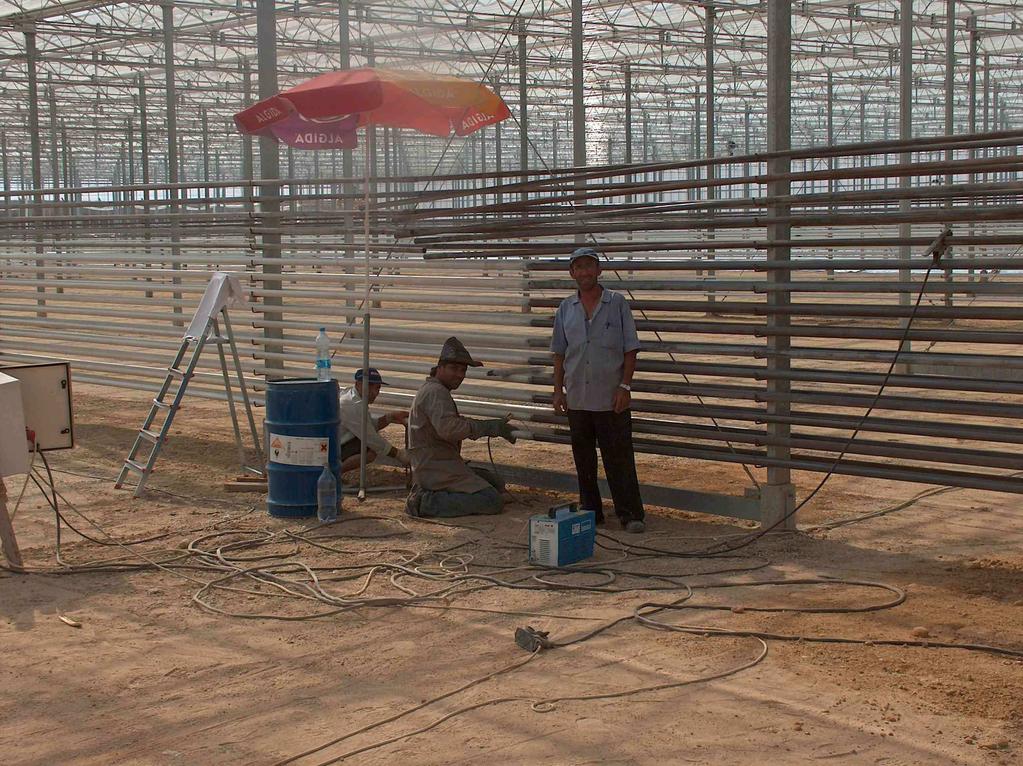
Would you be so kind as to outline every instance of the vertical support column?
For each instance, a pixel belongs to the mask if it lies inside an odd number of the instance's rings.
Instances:
[[[50,163],[50,170],[53,187],[53,196],[54,202],[58,201],[58,191],[61,186],[61,172],[59,156],[59,135],[57,125],[57,113],[55,89],[51,77],[47,76],[47,89],[49,112]]]
[[[899,139],[905,141],[912,140],[913,62],[913,0],[900,0],[900,38],[899,115]],[[912,224],[903,222],[899,227],[899,237],[904,240],[912,237]],[[912,271],[907,268],[899,269],[899,283],[908,284],[912,278]],[[899,246],[899,259],[907,261],[911,258],[911,249],[907,243]],[[908,292],[903,291],[899,293],[900,306],[909,307],[912,298]],[[899,180],[899,188],[908,192],[911,186],[911,176],[902,176]],[[909,198],[902,198],[899,204],[900,211],[904,214],[910,212],[911,204]],[[906,165],[911,164],[912,156],[907,150],[900,155],[900,163]],[[907,365],[900,364],[897,371],[901,374],[908,374]],[[903,351],[910,351],[910,341],[907,340],[902,347]],[[907,318],[902,320],[902,327],[908,322]]]
[[[968,21],[969,33],[968,127],[967,132],[972,135],[977,133],[977,74],[979,39],[976,14],[971,14]],[[967,256],[970,261],[974,259],[976,252],[975,245],[969,244]],[[973,281],[975,277],[975,268],[971,265],[968,270],[968,281]],[[976,183],[977,177],[976,172],[970,172],[968,181],[971,185]],[[976,234],[976,225],[971,221],[968,232],[971,237]],[[970,160],[977,160],[977,149],[970,149]],[[984,204],[979,199],[976,204]]]
[[[527,175],[529,151],[528,138],[528,109],[526,75],[526,28],[524,19],[518,18],[518,68],[519,90],[519,135],[520,139],[519,152],[519,167],[523,171],[520,180],[523,184],[529,180]],[[520,195],[523,202],[527,201],[528,193],[524,191]]]
[[[633,117],[632,113],[633,103],[632,97],[633,95],[632,74],[630,62],[625,62],[624,67],[624,104],[625,108],[624,143],[624,161],[625,165],[631,165],[633,160],[632,150],[633,142],[633,133],[632,129]],[[634,198],[631,193],[626,196],[626,204],[633,204]],[[633,183],[635,178],[631,173],[625,179],[627,183]]]
[[[829,148],[835,146],[834,121],[834,91],[833,72],[830,68],[827,72],[826,114],[827,136],[827,144]],[[835,180],[829,176],[827,183],[829,197],[835,194]],[[827,160],[827,167],[830,172],[835,170],[835,157],[829,154]],[[835,270],[828,268],[826,272],[827,279],[834,279]],[[834,248],[827,248],[827,259],[831,260],[834,256]],[[835,209],[834,204],[829,200],[829,211],[833,216]],[[827,238],[833,238],[833,229],[829,226],[827,233]]]
[[[282,239],[279,233],[281,208],[280,199],[281,192],[278,143],[272,136],[260,136],[260,205],[263,226],[267,231],[262,236],[263,275],[281,275]],[[275,0],[257,0],[258,100],[271,97],[278,92]],[[279,295],[264,296],[264,319],[274,322],[282,321],[283,298]],[[284,350],[282,329],[278,327],[264,327],[265,351],[281,354]],[[280,291],[283,287],[280,279],[264,280],[263,289]],[[266,368],[283,368],[283,361],[278,359],[266,359]]]
[[[791,0],[768,0],[767,21],[768,48],[767,71],[767,152],[788,152],[791,145]],[[766,337],[766,360],[768,376],[766,382],[766,413],[773,419],[767,423],[767,433],[771,443],[767,448],[767,457],[773,461],[789,461],[791,457],[789,444],[791,427],[787,422],[778,422],[775,418],[786,419],[791,413],[790,382],[785,376],[790,370],[790,338],[782,333],[771,334]],[[761,488],[761,526],[794,530],[794,488],[791,482],[791,472],[787,464],[767,467],[767,482]],[[791,225],[777,220],[789,216],[789,204],[776,201],[768,210],[768,217],[777,221],[767,226],[768,249],[766,258],[773,263],[788,262],[791,256],[790,247],[783,243],[790,239]],[[767,306],[784,308],[791,303],[790,291],[771,289],[791,279],[790,270],[773,268],[766,272]],[[788,175],[792,159],[787,155],[767,160],[767,174],[774,177]],[[791,182],[786,179],[768,182],[766,196],[778,199],[789,195]],[[791,318],[782,312],[767,315],[766,323],[768,330],[787,330]]]
[[[498,177],[496,181],[498,185],[505,183],[505,179],[500,176],[503,170],[502,122],[499,122],[494,125],[495,159],[494,167]],[[504,193],[498,192],[496,196],[496,204],[500,205],[504,203]],[[493,85],[494,92],[500,97],[501,93],[500,85],[495,81]]]
[[[861,91],[860,97],[859,114],[859,142],[863,144],[866,140],[866,100],[867,96],[865,91]],[[865,168],[866,164],[866,155],[860,155],[859,164],[861,169]],[[866,181],[865,177],[861,177],[859,182],[860,191],[864,191],[866,187]]]
[[[985,53],[984,57],[983,96],[983,132],[987,133],[990,129],[990,122],[989,118],[990,110],[990,54]],[[988,149],[985,147],[985,157],[988,156]]]
[[[150,185],[150,167],[148,110],[144,76],[140,73],[137,77],[137,93],[139,121],[140,166],[141,180],[144,187]],[[151,207],[149,203],[150,197],[150,192],[148,188],[143,188],[141,193],[142,209],[144,224],[143,239],[147,241],[151,238],[150,225]],[[151,267],[151,249],[147,247],[144,249],[146,269]],[[145,298],[153,298],[153,291],[145,291]],[[148,277],[146,281],[152,281]]]
[[[242,193],[245,199],[245,209],[251,215],[254,211],[254,188],[252,183],[254,176],[254,162],[253,141],[250,134],[242,134],[241,171]],[[246,107],[252,104],[252,74],[249,59],[241,59],[243,82],[243,99]]]
[[[63,236],[59,231],[65,227],[57,221],[66,212],[59,205],[61,198],[59,191],[62,185],[61,176],[60,149],[60,137],[58,129],[56,97],[52,76],[47,75],[49,116],[50,168],[52,183],[52,198],[53,206],[49,209],[54,219],[51,223],[51,235],[55,244],[55,252],[59,253],[63,251],[57,244]],[[63,288],[58,286],[54,291],[59,294],[63,292]],[[55,280],[59,284],[60,276]]]
[[[714,86],[714,34],[715,10],[713,4],[708,4],[706,8],[705,29],[705,76],[706,98],[706,158],[713,161],[715,155],[716,135]],[[715,177],[715,166],[709,162],[706,166],[707,190],[707,201],[713,201],[717,195],[712,183]],[[712,305],[716,301],[712,286],[707,288],[707,302]],[[715,231],[713,227],[708,227],[706,234],[708,243],[715,239]],[[714,249],[708,246],[706,257],[708,261],[714,261]],[[712,281],[715,276],[715,270],[709,268],[707,275]],[[713,218],[713,207],[708,209],[707,218]]]
[[[60,131],[62,162],[63,173],[62,178],[62,184],[65,191],[65,201],[70,203],[72,199],[72,195],[68,190],[72,185],[72,160],[71,147],[67,135],[67,131],[65,123],[61,122],[60,127]],[[66,209],[70,213],[70,205]]]
[[[582,0],[572,0],[571,9],[572,67],[572,86],[573,98],[572,121],[573,149],[573,165],[580,169],[587,165],[586,129],[585,120],[585,90],[583,60],[583,25]],[[578,179],[575,184],[576,194],[585,192],[586,183],[585,179]],[[576,243],[585,243],[586,234],[581,232],[576,235]],[[585,205],[585,200],[576,200],[575,205],[580,211]]]
[[[693,133],[694,145],[694,159],[698,160],[703,157],[702,138],[702,133],[701,96],[701,92],[698,85],[694,90],[693,104],[694,114],[694,129]],[[699,181],[701,177],[699,166],[693,166],[693,181]],[[698,201],[703,197],[699,188],[694,188],[694,199]]]
[[[944,95],[945,99],[944,122],[944,131],[946,136],[952,136],[955,130],[954,119],[954,85],[955,63],[955,0],[946,0],[946,12],[945,41],[946,45]],[[947,286],[951,288],[953,280],[952,262],[954,247],[948,246],[942,259],[946,266],[944,270],[944,279]],[[953,294],[949,288],[944,297],[945,306],[951,307],[954,301]],[[945,150],[945,163],[951,163],[955,153],[951,150]],[[950,187],[954,176],[950,173],[945,175],[945,184]],[[954,201],[950,198],[946,201],[946,208],[951,210]]]
[[[341,190],[343,199],[344,242],[345,246],[343,259],[346,263],[343,269],[344,274],[354,274],[356,254],[354,244],[355,218],[353,213],[356,190],[353,182],[354,170],[353,149],[342,149],[342,175],[344,179]],[[339,20],[339,37],[340,69],[346,70],[351,68],[350,5],[350,0],[339,0],[338,6]],[[356,306],[354,282],[348,281],[345,285],[345,307],[352,310]],[[354,321],[354,314],[345,318],[349,321]]]
[[[641,109],[642,137],[642,160],[645,166],[650,163],[650,138],[649,115],[645,109]],[[649,204],[651,198],[649,192],[644,192],[643,197],[643,204]],[[643,185],[647,184],[651,180],[648,172],[643,175]]]
[[[749,156],[751,151],[750,142],[750,126],[751,108],[747,102],[744,111],[744,155]],[[744,197],[748,200],[751,196],[751,184],[747,180],[744,186]],[[744,162],[744,168],[743,172],[745,177],[749,178],[751,170],[750,162]]]
[[[148,185],[151,181],[150,172],[149,131],[146,89],[143,75],[139,74],[137,80],[139,116],[140,123],[139,127],[140,135],[139,141],[140,153],[140,163],[141,181],[143,185]],[[148,199],[148,191],[143,191],[143,200]]]
[[[43,200],[42,187],[41,149],[39,115],[38,68],[36,41],[36,33],[34,27],[25,28],[24,35],[26,46],[26,63],[29,91],[29,128],[31,152],[32,187],[35,191],[33,217],[39,219],[45,214],[42,205]],[[40,258],[35,262],[39,268],[45,265],[41,258],[43,253],[42,239],[42,220],[35,227],[36,253]],[[38,272],[35,277],[39,283],[35,290],[39,296],[36,306],[43,307],[47,304],[44,297],[45,289],[41,283],[45,276],[44,272]],[[37,317],[44,318],[47,314],[43,311],[37,311]]]
[[[211,179],[210,170],[210,156],[209,137],[207,108],[203,105],[200,109],[200,117],[202,137],[201,141],[202,151],[203,177],[203,181],[207,186],[204,196],[208,197],[212,196],[209,189],[209,184]],[[207,203],[207,209],[209,209],[209,203]]]
[[[179,182],[178,131],[177,133],[174,34],[174,2],[166,1],[162,5],[163,27],[165,87],[168,180],[170,185],[167,192],[168,211],[172,216],[183,210],[176,203],[178,199],[178,190],[173,186]],[[176,257],[180,255],[180,248],[177,244],[180,238],[178,225],[173,218],[170,226],[171,254],[174,258],[170,268],[174,270],[181,269]],[[183,294],[175,292],[172,296],[177,303],[173,306],[173,313],[182,314],[181,299]],[[184,326],[184,321],[175,319],[174,326]],[[172,284],[181,284],[180,277],[173,277]]]
[[[8,149],[6,132],[0,129],[0,167],[0,171],[3,177],[3,191],[8,194],[11,190],[8,157]],[[9,196],[5,196],[4,201],[5,207],[9,205],[11,201]]]

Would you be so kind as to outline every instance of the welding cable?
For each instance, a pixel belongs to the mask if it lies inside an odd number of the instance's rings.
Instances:
[[[729,544],[720,550],[708,549],[708,555],[716,555],[720,552],[730,552],[748,546],[784,523],[810,502],[831,478],[865,423],[876,407],[890,380],[901,357],[931,276],[938,263],[948,246],[946,242],[952,235],[951,228],[946,227],[930,246],[929,251],[933,258],[924,275],[912,309],[907,319],[900,339],[888,368],[868,407],[859,419],[855,428],[846,440],[840,452],[832,463],[828,471],[811,492],[790,511],[784,514],[771,524],[750,535],[747,539],[735,544]]]
[[[44,496],[50,504],[56,516],[57,558],[62,567],[58,569],[40,568],[24,568],[11,571],[47,574],[75,574],[83,572],[138,571],[152,567],[163,570],[196,584],[203,584],[202,580],[177,571],[186,565],[173,563],[187,558],[187,553],[181,552],[168,561],[156,561],[143,553],[121,544],[100,525],[71,504],[67,506],[116,545],[121,545],[126,551],[125,556],[106,562],[93,563],[82,565],[70,565],[63,561],[60,554],[60,525],[62,519],[67,520],[60,511],[57,497],[61,495],[54,486],[52,473],[48,472],[52,497],[40,486]],[[146,563],[142,564],[115,563],[129,557],[141,558]],[[48,468],[45,453],[41,453],[44,464]]]
[[[556,704],[560,702],[585,701],[607,700],[666,690],[677,689],[682,687],[705,683],[729,677],[752,668],[760,663],[767,657],[769,650],[769,645],[764,639],[758,636],[751,635],[759,644],[759,650],[755,657],[737,666],[715,673],[675,682],[671,682],[611,692],[557,697],[552,697],[534,702],[531,707],[534,712],[545,713],[556,710]]]
[[[537,700],[524,696],[508,696],[483,700],[456,709],[415,730],[390,737],[346,752],[319,762],[314,766],[330,766],[344,760],[427,732],[456,717],[487,707],[526,701],[531,703],[531,709],[539,714],[554,711],[558,702],[603,700],[618,698],[706,683],[735,675],[759,664],[768,655],[768,645],[764,640],[757,639],[760,645],[757,655],[752,659],[722,671],[679,681],[598,694],[546,698]],[[472,686],[493,678],[493,673],[459,689],[434,698],[386,719],[370,724],[350,733],[285,760],[276,762],[273,766],[284,766],[356,736],[378,728],[438,702]],[[539,648],[526,657],[517,667],[521,667],[535,658],[540,652]]]
[[[55,547],[55,558],[60,568],[56,569],[41,567],[23,567],[16,571],[39,574],[71,574],[83,572],[114,571],[134,571],[149,568],[148,564],[130,563],[132,557],[128,555],[88,562],[72,564],[63,559],[63,543],[61,533],[62,524],[87,541],[102,545],[106,543],[83,532],[73,525],[61,511],[56,497],[64,497],[52,486],[48,488],[43,484],[44,478],[35,471],[31,477],[54,513],[56,534]],[[181,561],[185,558],[179,553],[167,562]],[[77,509],[71,508],[77,513]]]
[[[964,650],[1023,659],[1023,650],[1017,650],[985,644],[947,642],[926,640],[878,639],[868,639],[833,636],[814,636],[798,634],[783,634],[752,630],[738,630],[726,629],[714,626],[684,625],[665,623],[637,614],[636,619],[649,627],[657,629],[710,637],[752,637],[767,641],[779,641],[809,643],[844,644],[866,646],[885,646],[918,648]],[[654,604],[644,606],[663,606]]]
[[[528,655],[484,676],[476,678],[465,684],[398,713],[365,726],[303,752],[275,762],[272,766],[286,766],[354,737],[398,720],[425,708],[482,684],[492,679],[523,667],[535,659],[540,654],[538,650]],[[423,729],[403,735],[394,739],[378,743],[368,747],[346,753],[328,761],[322,762],[321,766],[333,763],[356,754],[381,747],[404,738],[428,731],[454,715],[468,710],[457,711]],[[506,701],[519,700],[524,698],[506,698]],[[497,704],[497,701],[492,701],[487,704]]]
[[[827,531],[845,526],[880,517],[911,507],[923,499],[952,492],[963,491],[963,487],[946,486],[932,488],[922,491],[910,498],[893,506],[858,516],[848,517],[818,524],[800,530],[809,533],[817,531]],[[1016,478],[1023,477],[1023,472],[1008,473],[1008,478]]]

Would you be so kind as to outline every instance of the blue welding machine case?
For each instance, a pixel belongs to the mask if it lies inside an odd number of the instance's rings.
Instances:
[[[596,526],[594,511],[578,510],[576,504],[554,507],[545,515],[535,515],[530,518],[529,529],[529,563],[552,567],[562,567],[592,557],[594,550]]]

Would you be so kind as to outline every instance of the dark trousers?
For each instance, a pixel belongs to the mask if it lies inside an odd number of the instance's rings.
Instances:
[[[640,495],[632,441],[631,412],[568,410],[573,454],[578,477],[581,509],[596,511],[598,521],[603,518],[602,501],[598,484],[597,451],[599,447],[616,514],[623,523],[644,518],[644,509]]]

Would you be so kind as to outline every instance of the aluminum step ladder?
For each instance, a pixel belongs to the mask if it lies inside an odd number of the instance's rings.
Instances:
[[[263,470],[248,465],[224,346],[230,350],[240,395],[243,402],[252,441],[262,466],[264,462],[257,430],[237,348],[234,340],[226,305],[214,306],[211,311],[205,300],[196,313],[167,372],[165,379],[140,429],[115,483],[115,488],[122,488],[132,475],[139,477],[132,496],[140,496],[159,456],[197,366],[205,345],[216,344],[242,472],[263,475]],[[220,333],[222,319],[224,332]]]

